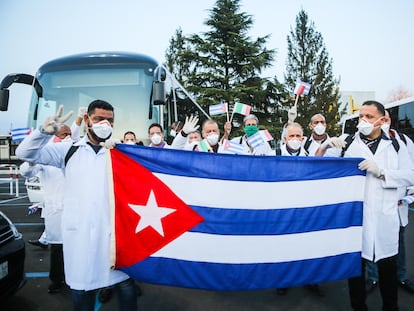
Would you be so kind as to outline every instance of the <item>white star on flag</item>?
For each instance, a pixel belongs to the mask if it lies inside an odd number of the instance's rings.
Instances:
[[[164,236],[163,225],[162,227],[161,219],[170,214],[176,211],[175,209],[163,207],[158,207],[153,190],[151,190],[148,200],[146,205],[140,205],[128,204],[134,212],[135,212],[141,217],[137,225],[135,233],[137,233],[150,226],[155,230],[161,235]]]

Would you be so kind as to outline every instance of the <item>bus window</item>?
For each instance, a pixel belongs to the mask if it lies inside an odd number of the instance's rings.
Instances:
[[[403,133],[410,137],[413,141],[414,137],[414,131],[413,127],[414,117],[414,99],[413,101],[409,101],[399,105],[386,109],[389,111],[391,119],[391,127],[397,130],[398,132]]]

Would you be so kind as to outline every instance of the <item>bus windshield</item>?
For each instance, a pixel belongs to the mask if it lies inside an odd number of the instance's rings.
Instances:
[[[140,68],[113,68],[69,70],[40,73],[38,80],[43,89],[43,98],[38,99],[35,92],[32,99],[28,124],[32,127],[37,127],[42,123],[45,117],[54,113],[59,105],[64,105],[65,112],[74,111],[72,118],[68,122],[68,126],[73,122],[80,107],[87,107],[90,102],[96,99],[102,99],[112,104],[115,109],[115,116],[114,137],[122,138],[124,132],[132,130],[141,136],[145,134],[149,125],[154,122],[158,122],[156,113],[152,114],[154,118],[148,119],[153,78],[153,70],[147,66]]]

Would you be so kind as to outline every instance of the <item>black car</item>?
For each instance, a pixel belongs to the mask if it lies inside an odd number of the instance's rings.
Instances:
[[[22,237],[21,233],[19,233],[14,225],[8,217],[4,213],[0,211],[0,301],[4,298],[12,294],[24,285],[26,281],[24,271],[25,249],[25,243]]]

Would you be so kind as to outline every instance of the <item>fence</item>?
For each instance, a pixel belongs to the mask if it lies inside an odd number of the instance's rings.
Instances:
[[[19,195],[19,169],[17,165],[13,164],[0,164],[0,183],[9,183],[9,194],[11,195],[15,195],[17,198]]]

